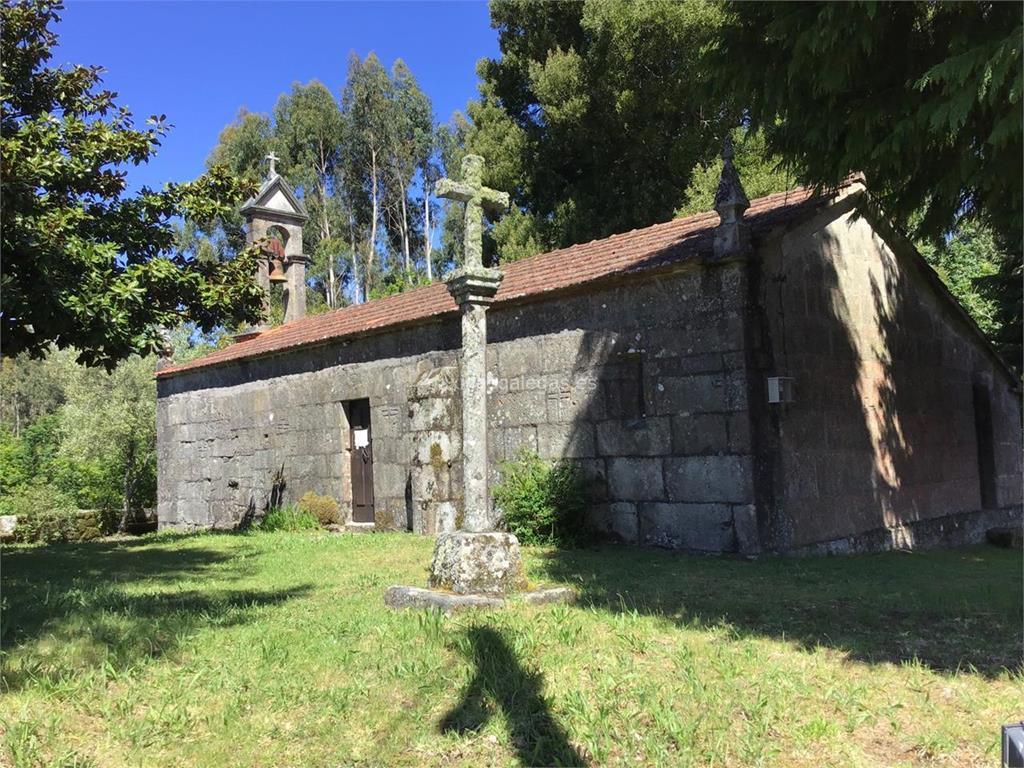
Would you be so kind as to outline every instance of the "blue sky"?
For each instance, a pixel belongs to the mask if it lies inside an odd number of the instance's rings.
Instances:
[[[257,112],[270,112],[278,96],[298,81],[320,80],[338,95],[343,84],[348,54],[374,51],[387,67],[398,57],[406,62],[434,103],[435,118],[442,121],[476,95],[475,63],[482,57],[498,55],[497,34],[491,29],[485,2],[83,2],[68,2],[57,30],[62,39],[52,64],[91,64],[105,67],[104,86],[119,92],[118,104],[130,107],[140,126],[150,114],[165,114],[174,127],[149,165],[129,169],[129,185],[161,187],[167,181],[186,181],[199,175],[221,128],[233,120],[241,106]]]

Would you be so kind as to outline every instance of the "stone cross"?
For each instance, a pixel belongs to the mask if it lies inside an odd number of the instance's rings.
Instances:
[[[714,256],[719,259],[745,254],[750,244],[749,227],[743,220],[743,215],[750,204],[733,162],[733,148],[731,138],[728,133],[724,139],[722,153],[723,167],[713,206],[720,216],[720,222],[714,233]]]
[[[509,195],[483,186],[482,181],[484,157],[470,154],[463,158],[461,167],[463,180],[459,182],[448,179],[441,179],[436,182],[435,192],[438,197],[465,202],[464,223],[465,230],[463,270],[470,271],[483,267],[482,258],[482,217],[486,206],[492,214],[504,213],[509,207]]]
[[[444,179],[436,183],[437,196],[465,202],[464,263],[448,280],[448,289],[461,310],[462,350],[460,361],[460,378],[462,402],[463,472],[463,491],[464,505],[462,530],[476,533],[494,531],[488,488],[486,354],[486,310],[497,291],[503,275],[499,270],[484,268],[482,262],[482,220],[484,206],[499,211],[508,206],[508,195],[483,186],[481,182],[484,158],[469,154],[462,161],[463,181]]]
[[[265,157],[269,162],[269,177],[271,178],[277,175],[276,169],[275,162],[281,159],[271,152]]]

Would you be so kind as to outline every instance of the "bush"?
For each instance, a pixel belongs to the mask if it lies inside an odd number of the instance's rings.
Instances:
[[[298,508],[302,511],[312,514],[322,526],[341,523],[338,504],[332,497],[319,495],[311,490],[301,497],[298,503]]]
[[[582,536],[587,505],[586,482],[579,468],[569,463],[552,463],[542,460],[536,454],[523,450],[515,460],[502,464],[502,478],[493,491],[495,504],[503,514],[506,527],[525,545],[547,544],[570,545],[577,543]]]
[[[72,510],[46,510],[29,515],[19,515],[14,535],[15,540],[26,543],[50,543],[79,540],[80,536],[77,511]]]
[[[302,510],[295,504],[270,509],[259,524],[259,529],[265,531],[295,531],[314,530],[319,528],[320,524],[316,517],[310,512]]]

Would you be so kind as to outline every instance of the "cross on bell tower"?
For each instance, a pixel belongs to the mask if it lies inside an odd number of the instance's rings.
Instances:
[[[265,159],[269,161],[269,169],[268,178],[272,178],[277,175],[276,166],[276,162],[281,159],[276,156],[272,150],[268,155],[265,156]]]

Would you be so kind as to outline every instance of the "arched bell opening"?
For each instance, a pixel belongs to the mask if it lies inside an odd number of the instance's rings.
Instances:
[[[288,232],[282,227],[274,225],[267,228],[264,241],[263,251],[268,261],[268,270],[270,298],[270,319],[273,326],[283,322],[287,300],[287,286],[288,282],[286,249],[289,237]]]

